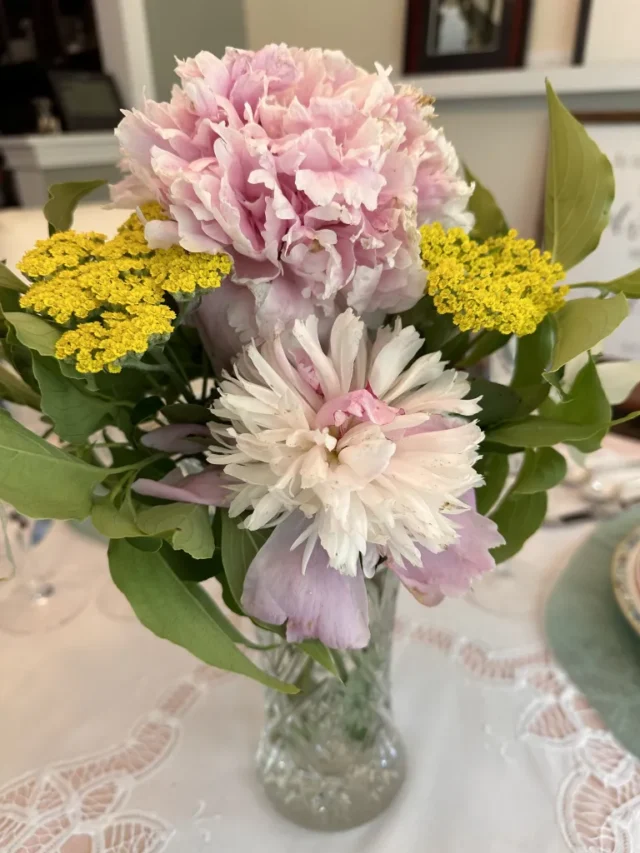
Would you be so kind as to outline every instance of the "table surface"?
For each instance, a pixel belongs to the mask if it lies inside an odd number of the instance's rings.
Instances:
[[[324,853],[328,844],[334,853],[520,853],[640,853],[640,763],[623,751],[548,654],[541,632],[542,606],[554,579],[591,524],[543,528],[504,574],[484,578],[475,594],[428,610],[401,592],[393,664],[395,715],[410,755],[409,777],[398,799],[387,813],[366,827],[329,837],[293,827],[271,811],[255,779],[252,759],[262,723],[261,690],[255,683],[203,667],[183,650],[152,636],[130,615],[109,579],[104,546],[65,525],[57,525],[41,547],[49,565],[59,567],[60,596],[65,582],[84,584],[91,599],[82,614],[48,635],[0,635],[0,850],[4,853],[239,853]],[[0,213],[0,255],[14,262],[34,238],[35,211]],[[88,207],[81,211],[79,226],[112,231],[123,213]],[[552,495],[555,511],[577,505],[575,493],[563,488]],[[637,446],[612,437],[608,446],[618,453],[639,455]],[[12,583],[2,585],[9,595]]]

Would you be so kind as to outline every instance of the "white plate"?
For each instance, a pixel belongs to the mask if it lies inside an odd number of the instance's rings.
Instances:
[[[612,560],[612,579],[614,592],[617,602],[625,617],[636,633],[640,634],[640,526],[633,529],[617,547]]]

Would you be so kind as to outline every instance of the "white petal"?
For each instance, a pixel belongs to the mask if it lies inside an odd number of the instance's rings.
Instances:
[[[424,342],[414,327],[410,326],[403,329],[381,348],[370,368],[368,378],[372,391],[379,397],[383,399],[387,391],[391,388],[407,365],[417,353]]]
[[[330,356],[338,374],[341,393],[345,394],[350,392],[355,362],[359,352],[362,339],[365,331],[364,323],[349,309],[336,318],[330,335]]]
[[[310,315],[305,322],[296,319],[293,330],[294,335],[311,360],[318,376],[325,398],[329,399],[340,395],[340,381],[332,362],[323,351],[318,338],[318,318]]]

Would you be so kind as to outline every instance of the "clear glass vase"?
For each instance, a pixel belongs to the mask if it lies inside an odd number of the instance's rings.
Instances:
[[[263,653],[263,666],[274,676],[298,684],[302,692],[292,696],[266,689],[264,726],[257,754],[258,775],[267,796],[278,811],[294,823],[314,830],[345,830],[370,821],[388,807],[400,789],[405,776],[405,756],[401,739],[393,723],[390,690],[390,663],[398,583],[394,573],[384,570],[367,582],[371,635],[370,643],[365,650],[335,653],[343,681],[313,661],[296,646],[285,643]],[[260,641],[265,644],[273,641],[273,634],[260,631]]]

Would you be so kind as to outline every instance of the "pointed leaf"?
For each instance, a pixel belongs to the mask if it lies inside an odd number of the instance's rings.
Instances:
[[[493,550],[492,553],[497,563],[501,563],[517,554],[521,549],[526,541],[537,531],[542,524],[546,515],[547,507],[547,492],[538,492],[534,494],[519,495],[515,494],[508,495],[491,517],[497,525],[500,532],[505,539],[505,544]]]
[[[236,520],[229,518],[228,512],[220,511],[221,515],[222,541],[221,548],[222,560],[230,591],[236,603],[240,608],[245,577],[250,564],[255,556],[269,537],[271,530],[250,531],[238,528]]]
[[[485,481],[484,485],[476,489],[475,494],[477,511],[483,515],[488,514],[502,493],[509,471],[509,463],[507,455],[494,452],[485,452],[476,465],[476,470],[483,476]]]
[[[33,353],[33,369],[41,391],[41,410],[50,417],[57,433],[63,440],[75,444],[82,444],[103,424],[105,417],[113,411],[114,405],[90,394],[79,383],[63,376],[55,359],[41,357]]]
[[[4,313],[5,318],[14,328],[18,339],[23,345],[43,356],[55,356],[55,346],[62,333],[49,323],[41,318],[31,314],[19,312]]]
[[[150,535],[171,534],[171,541],[174,549],[184,551],[197,560],[210,559],[214,552],[214,542],[208,508],[200,505],[183,503],[172,503],[147,508],[137,513],[136,521],[141,530]]]
[[[91,519],[96,530],[108,539],[117,539],[143,536],[143,532],[136,526],[133,514],[127,502],[123,503],[119,508],[112,503],[106,495],[96,499],[91,511]]]
[[[333,655],[332,650],[328,649],[322,642],[316,639],[302,641],[299,645],[302,650],[317,663],[323,667],[333,675],[342,681],[342,677]]]
[[[532,416],[520,422],[500,426],[490,431],[485,435],[488,441],[515,447],[545,447],[554,446],[559,443],[571,443],[590,438],[598,431],[598,427],[592,424],[572,424],[537,416]]]
[[[72,226],[74,211],[80,201],[87,195],[108,182],[104,180],[94,180],[90,181],[68,182],[52,184],[49,188],[49,198],[44,207],[43,212],[50,226],[50,233],[69,230]]]
[[[567,462],[561,454],[549,446],[538,450],[530,449],[526,451],[524,461],[513,489],[513,494],[534,494],[538,492],[547,491],[562,482],[567,473]]]
[[[180,580],[173,571],[161,551],[147,554],[135,550],[125,539],[111,542],[109,550],[109,563],[113,580],[129,601],[141,623],[158,636],[181,646],[209,665],[251,677],[269,687],[288,693],[299,692],[294,685],[279,681],[261,670],[236,646],[212,614],[213,602],[203,603],[203,590],[196,585]]]
[[[78,460],[39,437],[15,421],[5,412],[0,411],[0,498],[13,506],[20,512],[33,518],[82,519],[88,516],[91,510],[91,498],[94,487],[109,475],[109,469],[103,469],[92,466]]]
[[[36,410],[40,410],[40,396],[34,391],[18,376],[4,366],[0,365],[0,399],[20,405],[28,406]]]
[[[553,317],[556,330],[556,341],[551,368],[551,372],[555,372],[573,358],[590,349],[610,335],[628,315],[628,305],[624,293],[618,293],[614,297],[605,299],[585,298],[569,300]]]
[[[640,298],[640,267],[616,279],[605,282],[587,282],[573,285],[574,288],[585,288],[589,287],[598,288],[603,288],[611,292],[618,293],[623,293],[629,298]]]
[[[507,386],[478,377],[471,380],[468,398],[473,399],[479,396],[483,397],[480,401],[481,411],[477,416],[478,424],[483,428],[509,420],[516,414],[522,400],[515,391]]]
[[[563,105],[547,80],[547,97],[550,126],[550,142],[546,186],[545,213],[545,247],[567,271],[597,248],[601,235],[608,222],[615,189],[613,172],[610,162],[587,133],[584,127]]]
[[[474,365],[506,345],[512,336],[493,330],[480,332],[467,351],[463,359],[456,365],[461,368],[466,368]]]
[[[465,164],[464,168],[465,178],[468,183],[475,183],[474,191],[469,201],[468,209],[475,215],[475,224],[470,235],[473,239],[482,242],[492,237],[506,234],[509,229],[503,213],[492,194],[472,173]]]
[[[4,288],[19,293],[25,293],[28,289],[28,285],[24,282],[3,263],[0,263],[0,288]]]

